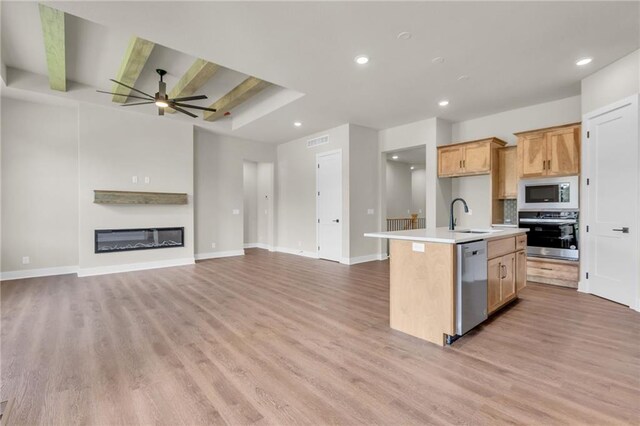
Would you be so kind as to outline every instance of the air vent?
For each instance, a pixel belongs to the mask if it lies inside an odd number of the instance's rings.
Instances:
[[[311,139],[307,141],[307,148],[312,148],[321,145],[327,144],[329,141],[329,137],[328,135],[324,135],[316,138]]]

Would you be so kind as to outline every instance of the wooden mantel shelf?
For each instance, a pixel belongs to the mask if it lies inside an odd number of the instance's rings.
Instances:
[[[101,204],[167,204],[180,205],[187,204],[187,193],[173,193],[151,192],[118,191],[108,190],[94,190],[94,203]]]

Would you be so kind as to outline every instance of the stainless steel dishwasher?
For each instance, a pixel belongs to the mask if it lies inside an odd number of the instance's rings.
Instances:
[[[461,336],[488,318],[487,310],[487,244],[485,240],[459,244],[457,246],[457,275],[456,298],[456,334]]]

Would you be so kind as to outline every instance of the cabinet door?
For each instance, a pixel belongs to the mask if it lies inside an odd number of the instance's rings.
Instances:
[[[512,299],[516,296],[516,283],[515,279],[516,273],[516,257],[515,252],[502,257],[502,265],[501,294],[501,303],[504,303]]]
[[[547,142],[546,153],[547,161],[546,168],[548,176],[562,176],[579,174],[580,170],[580,140],[579,127],[573,127],[571,128],[558,130],[547,133]]]
[[[526,285],[527,263],[526,256],[524,251],[520,251],[516,253],[516,279],[515,277],[516,283],[516,293],[523,289]]]
[[[503,199],[513,199],[517,198],[517,183],[518,179],[517,170],[517,147],[509,147],[507,148],[502,148],[498,151],[499,165],[499,185],[498,198]]]
[[[503,268],[502,267],[502,257],[496,258],[488,261],[488,265],[487,298],[488,312],[491,313],[501,306],[502,303],[501,298],[501,280]]]
[[[458,175],[462,173],[462,168],[463,148],[460,146],[456,146],[452,147],[438,148],[438,177],[444,177]]]
[[[464,144],[463,161],[462,165],[464,174],[478,174],[489,173],[491,169],[491,144],[488,142],[480,142],[476,143]]]
[[[539,134],[524,135],[519,138],[517,147],[518,151],[519,173],[519,177],[534,177],[545,176],[547,171],[546,139],[544,133],[537,133]]]

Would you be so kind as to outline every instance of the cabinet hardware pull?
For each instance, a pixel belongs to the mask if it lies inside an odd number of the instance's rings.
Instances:
[[[548,160],[547,165],[547,169],[550,170],[551,168],[551,160]]]
[[[460,160],[459,163],[459,168],[462,169],[462,160]]]
[[[543,160],[543,170],[546,170],[546,162],[547,161]]]
[[[552,268],[550,268],[542,267],[540,269],[544,270],[548,270],[550,271],[554,269]]]

